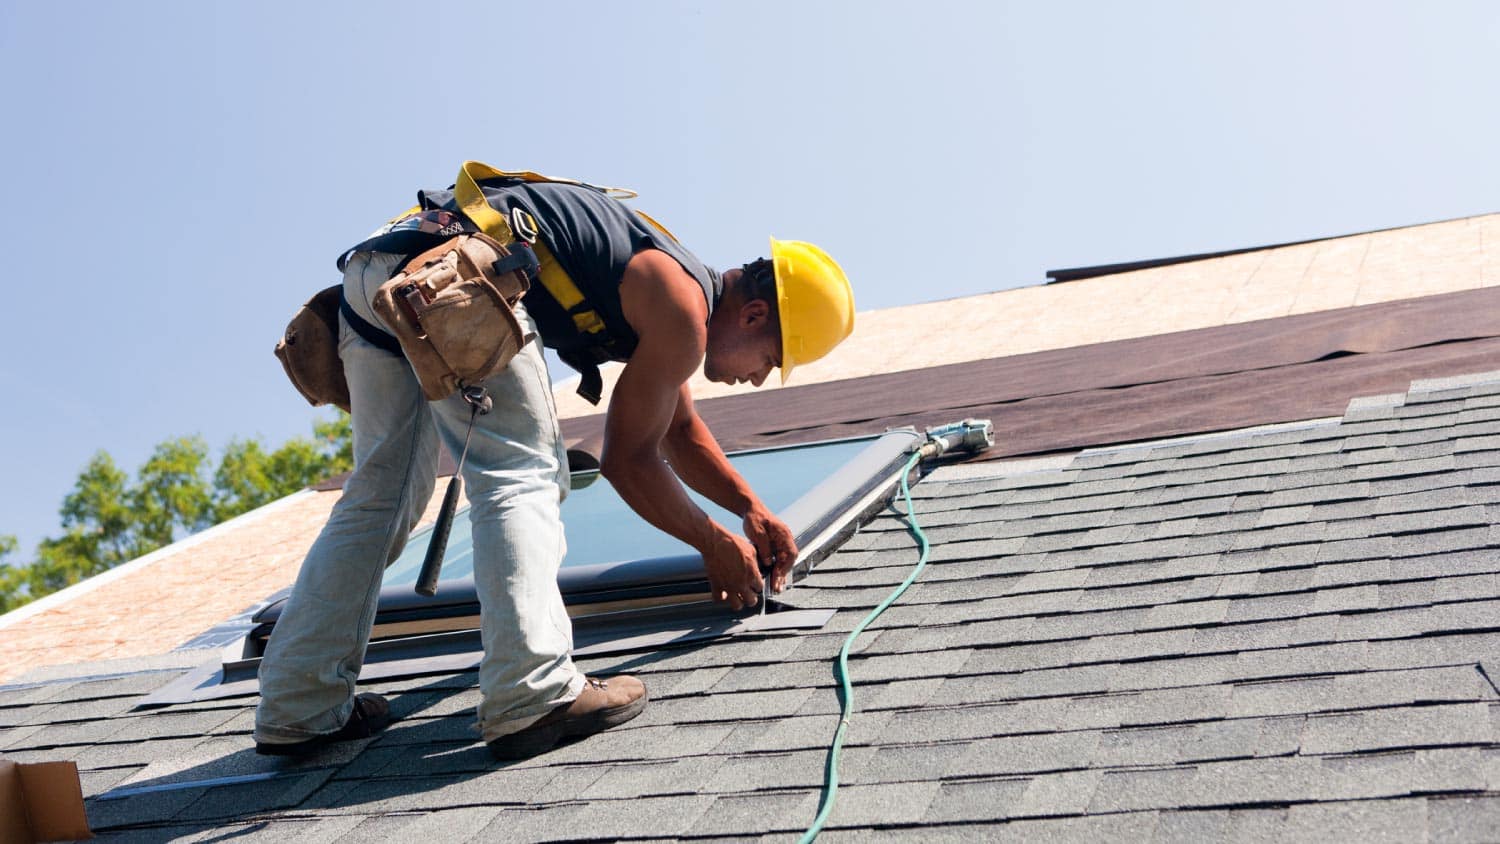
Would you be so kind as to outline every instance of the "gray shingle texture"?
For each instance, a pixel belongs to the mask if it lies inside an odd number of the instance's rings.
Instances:
[[[824,840],[1489,840],[1500,818],[1500,586],[1500,384],[1492,380],[1353,405],[1343,423],[1057,457],[1010,476],[970,467],[951,481],[940,471],[914,488],[934,545],[928,571],[854,650],[855,712],[844,754],[840,796]],[[636,722],[532,760],[503,766],[490,761],[471,730],[475,675],[376,682],[370,688],[392,694],[406,718],[380,737],[291,766],[250,752],[250,699],[135,713],[134,699],[177,676],[162,672],[0,689],[0,750],[14,760],[73,759],[81,766],[91,822],[107,841],[235,836],[237,840],[558,840],[583,838],[790,837],[812,821],[839,706],[831,665],[845,634],[906,575],[917,554],[903,519],[886,511],[784,598],[788,605],[838,610],[824,630],[580,660],[587,672],[633,671],[649,683],[654,702]],[[104,800],[111,788],[174,784],[175,788]],[[212,784],[216,776],[277,773],[250,783]]]

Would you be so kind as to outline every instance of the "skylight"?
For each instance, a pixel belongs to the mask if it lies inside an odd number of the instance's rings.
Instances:
[[[570,568],[695,553],[691,547],[654,528],[634,513],[598,472],[579,472],[574,474],[573,487],[561,506],[568,550],[563,565]],[[817,483],[867,447],[873,437],[825,442],[788,448],[742,452],[731,456],[731,462],[773,512],[780,512]],[[472,529],[465,509],[454,520],[442,573],[444,582],[473,577]],[[384,572],[383,587],[411,587],[415,582],[427,548],[431,528],[414,533],[400,557]],[[693,500],[716,520],[736,531],[740,519],[692,492]]]

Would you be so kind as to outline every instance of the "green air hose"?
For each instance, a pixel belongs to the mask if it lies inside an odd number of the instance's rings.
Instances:
[[[827,760],[825,785],[820,809],[813,823],[799,840],[804,844],[808,844],[816,839],[832,810],[838,787],[838,772],[841,749],[853,710],[853,689],[850,681],[847,661],[850,649],[858,636],[904,593],[920,574],[927,564],[929,552],[929,541],[916,520],[908,480],[911,471],[926,454],[927,448],[915,451],[901,472],[900,490],[906,504],[906,514],[909,530],[919,543],[920,553],[917,564],[905,580],[857,625],[845,640],[839,654],[836,670],[839,682],[842,705],[841,718]]]

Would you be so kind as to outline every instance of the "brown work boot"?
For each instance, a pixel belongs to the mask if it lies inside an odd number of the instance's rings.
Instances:
[[[618,676],[606,679],[586,678],[583,690],[574,701],[560,706],[522,730],[487,742],[492,757],[498,760],[512,760],[528,758],[547,751],[568,739],[578,739],[624,723],[639,715],[649,701],[646,688],[640,680],[631,676]]]

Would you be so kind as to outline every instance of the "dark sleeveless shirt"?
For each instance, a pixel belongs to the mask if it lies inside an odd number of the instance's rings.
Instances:
[[[539,239],[548,247],[561,266],[604,321],[612,339],[609,352],[596,355],[598,360],[627,359],[638,341],[621,308],[619,286],[630,258],[644,249],[657,249],[672,257],[701,286],[710,314],[723,288],[719,274],[661,230],[651,224],[624,203],[590,187],[550,182],[533,183],[499,179],[478,182],[489,204],[505,215],[516,205],[531,214],[537,223]],[[544,345],[559,351],[582,350],[596,342],[576,329],[572,319],[540,283],[534,283],[522,302],[537,323]],[[451,190],[430,190],[418,194],[422,207],[458,210]]]

